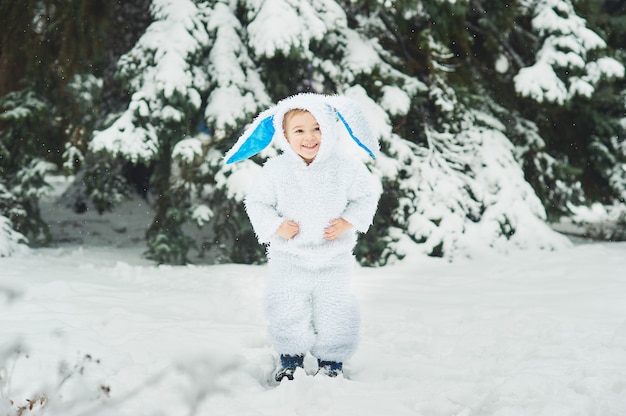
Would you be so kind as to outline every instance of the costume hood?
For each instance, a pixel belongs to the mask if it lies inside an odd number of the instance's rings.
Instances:
[[[324,159],[334,151],[338,138],[338,125],[343,126],[353,140],[373,158],[379,154],[379,144],[370,127],[364,114],[356,102],[344,96],[307,93],[302,93],[281,100],[274,106],[258,115],[232,148],[225,155],[226,165],[250,158],[263,150],[274,140],[284,152],[290,153],[299,158],[297,154],[290,146],[285,136],[282,125],[285,114],[292,109],[300,109],[309,111],[315,118],[319,124],[322,135],[319,152],[312,163],[320,159]]]

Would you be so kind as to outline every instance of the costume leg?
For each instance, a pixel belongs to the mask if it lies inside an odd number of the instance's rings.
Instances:
[[[316,333],[316,339],[311,351],[314,356],[322,360],[342,362],[352,356],[357,348],[360,323],[360,317],[357,300],[350,290],[350,283],[354,262],[353,256],[333,262],[332,266],[320,271],[312,296],[313,308],[313,323]]]
[[[269,323],[269,336],[277,352],[281,354],[293,355],[304,354],[308,352],[313,344],[315,336],[311,321],[311,279],[306,277],[306,271],[281,256],[276,256],[269,261],[269,277],[265,299],[265,313]]]

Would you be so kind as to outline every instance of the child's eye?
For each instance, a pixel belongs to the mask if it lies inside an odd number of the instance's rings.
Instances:
[[[320,131],[320,127],[319,126],[315,128],[315,131]]]
[[[297,129],[296,128],[295,133],[303,133],[303,129]]]

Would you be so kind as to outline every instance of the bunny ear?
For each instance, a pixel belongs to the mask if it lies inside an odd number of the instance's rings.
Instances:
[[[337,111],[338,118],[339,118],[346,128],[349,134],[359,147],[363,148],[371,157],[375,159],[376,158],[376,154],[357,137],[354,133],[352,129],[349,124],[339,111]],[[376,146],[376,151],[378,150],[378,146]]]
[[[260,152],[270,144],[274,135],[275,129],[273,125],[273,109],[261,113],[239,139],[233,148],[227,152],[225,156],[227,164],[235,163],[249,158]]]
[[[334,107],[338,117],[341,121],[352,139],[373,158],[376,158],[379,152],[379,143],[364,114],[356,102],[344,96],[331,96],[329,99],[329,104]]]

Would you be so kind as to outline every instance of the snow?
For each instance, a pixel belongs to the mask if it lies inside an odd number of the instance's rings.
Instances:
[[[400,116],[405,115],[409,112],[411,104],[411,97],[404,91],[400,88],[395,86],[386,85],[381,88],[382,96],[380,104],[391,116]]]
[[[157,95],[162,92],[167,99],[172,98],[176,92],[182,95],[193,94],[195,102],[199,105],[201,100],[197,92],[193,88],[194,82],[192,73],[186,69],[190,66],[187,61],[199,47],[208,44],[208,36],[205,29],[198,16],[197,6],[191,1],[180,1],[173,3],[168,0],[157,0],[152,5],[152,12],[155,20],[142,36],[135,52],[136,53],[141,49],[148,51],[154,51],[153,61],[154,65],[149,72],[148,76],[139,81],[138,87],[149,91],[148,95]],[[152,85],[154,91],[149,90]]]
[[[510,65],[508,60],[506,56],[502,54],[500,54],[497,59],[495,63],[494,67],[497,72],[501,74],[505,74],[509,69]]]
[[[208,206],[204,205],[198,205],[194,207],[191,217],[201,228],[204,224],[208,223],[213,216],[214,215],[212,211]]]
[[[287,57],[292,49],[308,51],[311,41],[322,39],[333,27],[347,20],[343,11],[334,1],[327,1],[319,0],[314,2],[302,1],[271,0],[261,1],[248,1],[251,10],[249,18],[251,22],[248,26],[249,44],[259,57],[273,58],[279,52]]]
[[[152,125],[148,125],[144,128],[134,125],[133,112],[127,111],[108,128],[105,130],[97,132],[90,144],[91,151],[95,153],[102,152],[108,152],[116,155],[121,154],[128,158],[131,162],[136,163],[142,160],[151,160],[158,151],[157,139],[157,135],[156,131]]]
[[[232,167],[231,173],[228,177],[224,179],[224,188],[227,189],[229,198],[233,198],[238,201],[242,201],[253,183],[256,176],[260,171],[261,167],[253,162],[249,161],[244,161]],[[218,175],[218,186],[221,186],[221,175]]]
[[[10,220],[4,216],[0,215],[0,258],[10,256],[17,251],[24,250],[24,243],[26,239],[22,234],[12,229],[12,225]],[[2,287],[0,284],[0,292]]]
[[[221,265],[157,266],[142,258],[141,227],[127,228],[123,239],[118,238],[120,221],[131,225],[152,218],[134,201],[100,218],[99,233],[90,236],[104,244],[82,244],[87,222],[70,221],[65,206],[53,198],[42,206],[55,236],[64,235],[64,242],[53,248],[22,251],[0,261],[0,414],[17,415],[17,408],[34,401],[29,415],[140,415],[273,415],[277,413],[307,415],[553,415],[587,415],[620,416],[626,413],[626,383],[622,374],[626,364],[626,282],[620,272],[626,267],[626,243],[581,244],[554,251],[526,251],[451,263],[418,255],[384,268],[357,268],[352,285],[361,307],[363,324],[360,348],[346,366],[346,377],[337,379],[314,376],[316,361],[309,355],[295,381],[276,386],[268,381],[277,358],[268,342],[261,304],[267,266]]]
[[[522,68],[514,78],[515,88],[518,93],[523,96],[529,97],[540,103],[544,101],[562,104],[566,101],[568,95],[567,87],[559,78],[550,64],[543,62],[539,62],[529,67]]]
[[[381,61],[380,57],[376,51],[375,44],[375,40],[369,39],[364,39],[357,32],[350,30],[346,30],[345,35],[346,46],[342,51],[344,55],[342,62],[342,66],[346,71],[354,76],[358,74],[368,74],[372,72]]]
[[[623,78],[625,74],[625,68],[621,63],[613,58],[607,57],[602,57],[596,61],[588,63],[587,70],[587,75],[592,82],[598,82],[604,75],[608,78]]]
[[[186,138],[176,143],[172,152],[172,158],[179,159],[185,163],[189,164],[202,156],[202,143],[199,139],[195,138]]]
[[[208,98],[205,113],[205,117],[209,125],[213,125],[216,137],[223,137],[228,126],[241,128],[236,123],[241,119],[243,114],[250,114],[255,112],[259,106],[269,105],[270,100],[265,90],[265,86],[251,59],[246,53],[246,47],[242,42],[240,33],[243,29],[230,7],[222,3],[217,3],[210,12],[206,30],[213,34],[213,45],[210,51],[207,70],[211,83],[215,85]]]
[[[576,52],[582,53],[586,50],[601,48],[605,48],[606,44],[601,37],[591,30],[585,27],[586,21],[582,18],[576,15],[573,5],[569,1],[559,0],[549,0],[541,2],[537,9],[537,15],[533,18],[532,23],[533,27],[541,34],[552,33],[556,29],[562,36],[555,37],[557,39],[564,40],[568,39],[568,42]]]
[[[496,247],[505,251],[510,249],[510,245],[525,248],[537,247],[553,249],[567,246],[569,242],[562,236],[551,231],[545,222],[546,216],[545,210],[532,188],[525,180],[521,169],[515,171],[509,167],[515,166],[513,146],[502,133],[494,130],[482,130],[476,131],[469,130],[468,134],[480,134],[482,141],[479,150],[484,168],[477,173],[476,177],[486,195],[482,197],[486,209],[482,215],[481,224],[469,224],[462,239],[476,251],[476,240],[489,242],[489,247]],[[506,235],[502,228],[509,230],[513,235]]]

